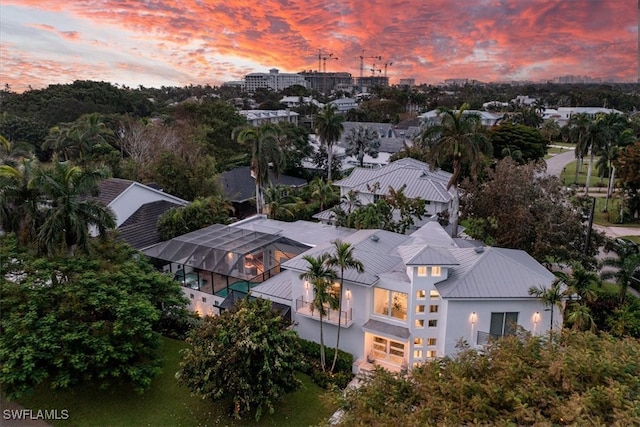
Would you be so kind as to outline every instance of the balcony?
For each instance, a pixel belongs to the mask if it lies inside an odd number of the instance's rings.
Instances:
[[[319,321],[320,319],[319,310],[316,309],[312,310],[312,303],[303,299],[303,297],[299,297],[296,301],[296,313],[305,317],[311,318]],[[340,311],[327,308],[325,308],[326,315],[322,316],[322,321],[338,326],[339,312]],[[350,307],[347,311],[342,311],[341,322],[342,327],[349,328],[353,323],[352,310]]]

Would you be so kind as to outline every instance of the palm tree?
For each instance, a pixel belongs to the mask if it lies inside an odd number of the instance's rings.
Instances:
[[[586,144],[587,140],[587,136],[591,122],[591,120],[587,114],[583,113],[579,113],[571,116],[568,122],[569,136],[570,141],[576,144],[575,151],[575,156],[577,160],[576,171],[574,180],[574,184],[578,184],[578,179],[579,173],[582,167],[582,160],[587,153],[588,144]]]
[[[4,164],[9,165],[14,167],[18,165],[18,162],[22,159],[31,155],[31,147],[26,143],[22,143],[16,144],[10,141],[6,138],[0,134],[0,164]]]
[[[565,284],[566,288],[565,294],[571,299],[572,295],[577,295],[579,303],[583,305],[587,302],[591,302],[595,300],[596,296],[594,288],[601,285],[600,279],[597,273],[585,269],[581,263],[577,262],[571,262],[571,273],[567,273],[562,271],[553,272],[559,281]]]
[[[632,280],[636,280],[634,276],[640,272],[640,254],[633,254],[628,251],[620,250],[617,253],[618,256],[605,258],[601,261],[601,265],[611,267],[613,268],[601,271],[600,276],[603,280],[614,279],[620,287],[620,303],[624,304],[628,288],[631,284]]]
[[[42,220],[42,214],[39,208],[42,198],[41,191],[33,182],[35,171],[38,167],[38,161],[24,157],[17,166],[0,165],[0,224],[5,231],[16,232],[20,245],[26,245],[35,241],[37,232]]]
[[[439,124],[431,125],[424,128],[418,138],[418,142],[429,147],[429,159],[431,164],[439,164],[447,157],[451,158],[453,165],[453,173],[447,185],[447,189],[454,188],[454,194],[450,217],[452,228],[451,233],[452,237],[457,237],[459,217],[459,200],[458,185],[461,179],[462,169],[462,161],[465,160],[469,163],[470,171],[473,177],[477,176],[482,166],[483,151],[488,152],[492,150],[482,131],[481,117],[477,114],[464,114],[469,108],[468,104],[463,104],[460,109],[456,111],[445,108],[438,108],[438,114],[441,119]]]
[[[274,175],[277,177],[282,169],[284,158],[280,145],[278,128],[270,124],[266,124],[259,127],[247,127],[240,130],[237,136],[237,141],[241,144],[251,144],[251,172],[252,176],[255,180],[256,191],[256,209],[258,214],[263,213],[264,203],[263,190],[265,186],[269,181],[269,171],[271,166]]]
[[[299,275],[300,279],[308,281],[313,287],[313,299],[311,305],[312,312],[317,309],[319,313],[320,325],[320,354],[322,371],[326,370],[324,341],[323,334],[323,318],[327,313],[327,308],[335,308],[337,305],[337,298],[329,291],[336,277],[335,271],[326,265],[329,256],[326,252],[316,258],[307,254],[302,258],[309,263],[309,270]]]
[[[562,288],[562,280],[555,280],[551,286],[552,287],[547,288],[541,285],[539,286],[533,286],[529,288],[529,294],[536,297],[538,299],[546,306],[550,308],[550,339],[553,335],[553,328],[554,308],[557,307],[562,314],[563,308],[563,304],[565,293]]]
[[[346,136],[345,141],[348,145],[348,147],[345,152],[346,155],[356,157],[360,166],[363,167],[363,162],[365,154],[369,155],[373,158],[377,158],[380,145],[379,137],[377,132],[369,127],[367,126],[359,125],[352,129],[350,133]]]
[[[343,123],[344,117],[337,113],[337,108],[332,104],[326,104],[316,118],[315,129],[316,134],[319,138],[320,144],[326,148],[328,157],[327,169],[328,169],[327,181],[332,182],[333,146],[340,138],[344,129]]]
[[[113,212],[101,202],[87,197],[97,195],[97,181],[107,176],[101,169],[86,171],[77,166],[73,166],[66,162],[56,162],[52,168],[37,170],[34,179],[34,185],[40,189],[46,197],[43,202],[45,219],[38,231],[37,240],[40,246],[46,249],[49,254],[53,254],[62,246],[66,246],[66,253],[71,256],[76,246],[86,251],[88,247],[90,227],[95,227],[100,236],[105,236],[108,229],[115,228],[116,224]]]
[[[326,203],[334,201],[337,197],[336,188],[333,184],[325,180],[320,177],[317,177],[310,183],[311,191],[312,189],[311,196],[319,202],[319,206],[320,212],[322,212]]]
[[[43,145],[43,149],[48,149],[50,148],[63,155],[64,159],[68,160],[72,159],[82,161],[92,152],[94,148],[100,145],[106,145],[115,139],[113,131],[109,129],[98,114],[94,113],[83,116],[72,123],[64,123],[51,129]]]
[[[574,302],[572,303],[568,304],[566,310],[566,322],[572,325],[572,329],[582,331],[586,330],[595,331],[595,323],[588,306]]]
[[[304,202],[301,199],[290,194],[291,189],[283,185],[271,185],[264,190],[265,205],[268,210],[268,217],[272,219],[295,218],[297,211],[304,206]]]
[[[327,265],[333,267],[338,267],[340,271],[339,277],[338,304],[338,325],[336,345],[332,366],[330,370],[332,373],[335,368],[338,354],[341,326],[343,294],[344,286],[344,276],[345,270],[354,270],[359,273],[364,273],[364,266],[362,262],[355,258],[353,253],[354,247],[349,243],[344,242],[338,239],[332,242],[335,252],[327,259]]]

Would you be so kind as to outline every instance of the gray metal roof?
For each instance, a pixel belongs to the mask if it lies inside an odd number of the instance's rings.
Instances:
[[[355,232],[357,230],[343,227],[338,227],[325,224],[306,221],[301,220],[293,222],[287,222],[269,219],[262,215],[256,215],[231,225],[233,227],[279,235],[299,242],[307,246],[313,247],[338,239],[343,239]]]
[[[291,292],[292,280],[291,276],[292,272],[285,271],[275,276],[252,288],[250,292],[252,296],[261,297],[259,296],[274,297],[291,301],[292,299],[292,290]]]
[[[388,324],[388,323],[372,319],[365,323],[362,327],[363,330],[385,336],[389,338],[398,338],[404,340],[408,339],[411,335],[409,329],[404,327]]]
[[[437,246],[449,248],[456,248],[457,246],[455,241],[451,237],[449,233],[432,217],[432,219],[410,235],[411,239],[410,244],[414,245],[427,244],[433,246]]]
[[[397,190],[406,185],[404,193],[407,197],[446,203],[452,200],[452,193],[445,188],[451,176],[448,172],[431,170],[427,164],[410,158],[405,158],[376,169],[355,168],[348,178],[335,182],[335,185],[367,194],[373,193],[371,188],[376,185],[380,186],[376,194],[387,195],[390,187]]]
[[[398,251],[406,266],[414,265],[431,266],[435,265],[440,266],[449,266],[460,265],[457,260],[448,250],[444,248],[420,245],[398,246]]]
[[[481,249],[468,248],[450,249],[451,254],[457,258],[460,265],[451,269],[447,280],[436,284],[436,287],[443,298],[532,298],[527,291],[532,286],[549,286],[555,280],[555,276],[524,251],[511,249],[487,247]]]
[[[393,270],[402,261],[395,249],[407,240],[407,236],[381,230],[360,230],[341,240],[347,243],[351,243],[354,248],[353,257],[363,262],[365,273],[358,273],[354,270],[346,270],[344,279],[351,283],[371,286],[378,282],[379,275]],[[299,272],[308,271],[308,262],[303,259],[303,255],[319,256],[323,253],[335,254],[334,244],[328,243],[316,247],[283,263],[282,267]]]

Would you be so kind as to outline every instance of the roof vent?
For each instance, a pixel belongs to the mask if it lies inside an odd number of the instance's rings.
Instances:
[[[374,235],[371,236],[371,240],[375,242],[378,242],[379,241],[379,237],[378,236],[374,234]]]
[[[483,253],[484,251],[484,246],[477,246],[479,247],[475,247],[475,249],[474,249],[476,253]]]

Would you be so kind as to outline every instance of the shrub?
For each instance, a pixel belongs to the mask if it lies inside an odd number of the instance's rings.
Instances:
[[[301,370],[311,376],[312,380],[319,386],[325,388],[329,388],[334,385],[340,388],[346,387],[353,376],[352,374],[353,356],[349,353],[339,350],[336,365],[336,371],[333,373],[327,372],[323,372],[320,365],[320,344],[311,341],[300,339],[300,347],[302,356],[301,365]],[[325,347],[325,351],[327,355],[333,355],[334,349],[329,347]]]

